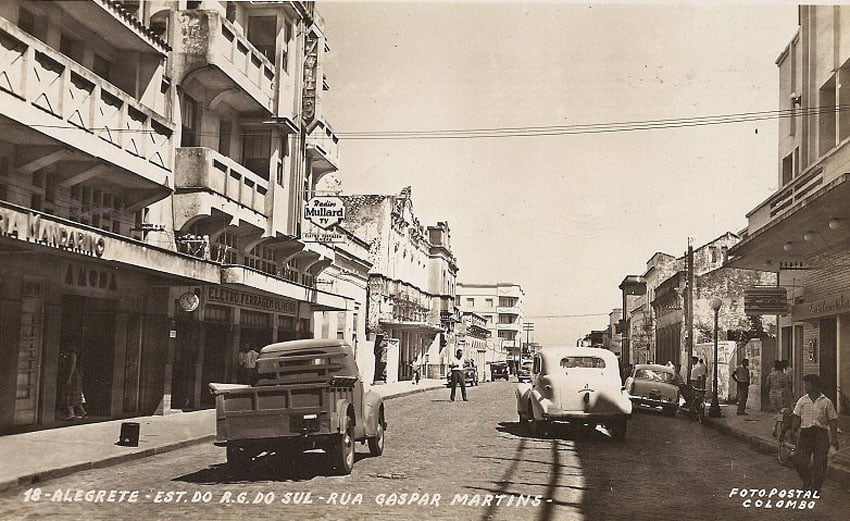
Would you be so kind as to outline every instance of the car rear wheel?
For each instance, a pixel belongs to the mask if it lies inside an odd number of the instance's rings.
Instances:
[[[668,416],[674,416],[676,413],[676,407],[674,406],[667,406],[663,407],[663,413]]]
[[[547,430],[548,425],[546,420],[531,420],[532,430],[535,436],[540,437],[545,437],[548,429]]]
[[[384,448],[384,441],[385,435],[383,414],[382,412],[378,419],[375,436],[368,438],[368,445],[371,456],[376,457],[382,455]]]

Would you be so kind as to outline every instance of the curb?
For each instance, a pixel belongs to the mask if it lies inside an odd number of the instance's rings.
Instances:
[[[777,453],[777,445],[758,436],[750,434],[736,429],[726,424],[709,419],[705,424],[711,428],[745,442],[752,447],[762,453],[771,455],[775,457]],[[829,464],[827,479],[831,479],[842,483],[846,485],[850,485],[850,469],[844,468]]]
[[[190,446],[215,440],[215,434],[208,434],[199,437],[181,441],[111,457],[105,459],[81,463],[21,476],[5,481],[0,481],[0,493],[19,487],[35,485],[47,480],[66,476],[78,472],[103,468],[176,450]],[[382,398],[384,401],[424,392],[440,389],[443,387],[420,387]]]
[[[164,453],[213,440],[215,435],[211,434],[196,438],[185,440],[143,450],[99,460],[81,463],[21,476],[8,480],[0,482],[0,492],[4,492],[18,487],[38,484],[46,480],[62,477],[81,471],[103,468],[147,457]]]

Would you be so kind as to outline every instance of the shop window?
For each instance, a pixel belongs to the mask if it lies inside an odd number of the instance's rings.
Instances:
[[[229,308],[222,306],[207,304],[204,311],[204,321],[210,322],[229,323],[230,317]]]

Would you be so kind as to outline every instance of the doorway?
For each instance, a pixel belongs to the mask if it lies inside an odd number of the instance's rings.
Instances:
[[[837,357],[837,317],[821,318],[820,323],[819,369],[822,387],[821,391],[832,400],[833,404],[837,403],[836,397],[837,383],[836,371]]]
[[[118,307],[114,300],[102,299],[73,295],[64,295],[62,301],[60,351],[69,353],[76,345],[77,353],[76,365],[82,380],[82,389],[86,410],[90,416],[111,416],[112,378],[114,358],[115,324],[115,311]],[[57,404],[62,404],[64,387],[61,382],[57,382]]]

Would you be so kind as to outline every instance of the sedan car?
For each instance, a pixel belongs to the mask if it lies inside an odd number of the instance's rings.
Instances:
[[[530,382],[532,372],[533,360],[529,359],[524,359],[519,366],[517,374],[517,380],[520,382]]]
[[[495,381],[498,379],[503,379],[508,380],[509,376],[508,367],[506,362],[492,362],[490,366],[491,381]]]
[[[530,424],[537,435],[545,432],[547,424],[554,422],[563,422],[587,426],[605,425],[615,440],[625,440],[627,423],[632,413],[632,403],[623,388],[617,358],[613,353],[605,349],[580,347],[542,348],[533,358],[530,384],[519,383],[516,390],[517,410],[521,423]]]
[[[634,404],[651,407],[661,407],[667,414],[675,414],[680,400],[680,393],[674,369],[668,366],[652,364],[639,364],[634,367],[631,375],[626,379],[626,391]]]

